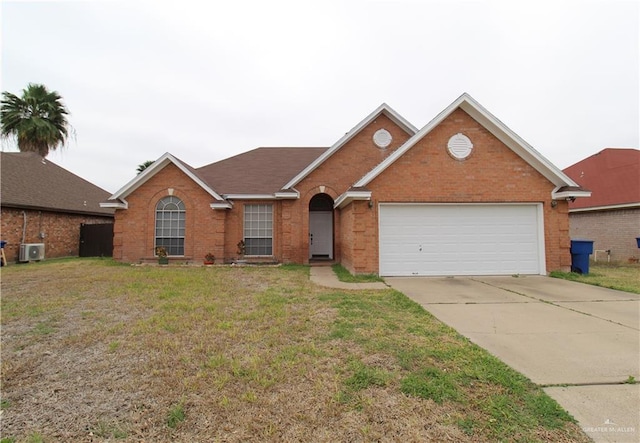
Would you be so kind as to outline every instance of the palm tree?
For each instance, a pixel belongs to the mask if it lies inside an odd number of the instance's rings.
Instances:
[[[50,92],[44,85],[30,83],[20,97],[8,92],[3,92],[0,110],[0,134],[4,139],[16,138],[19,150],[23,152],[36,152],[43,157],[47,156],[49,152],[65,145],[69,134],[72,129],[67,119],[68,111],[62,102],[62,97],[55,91]]]
[[[137,170],[136,168],[138,174],[142,173],[144,170],[152,164],[155,162],[151,160],[148,160],[143,163],[139,165],[138,164]]]

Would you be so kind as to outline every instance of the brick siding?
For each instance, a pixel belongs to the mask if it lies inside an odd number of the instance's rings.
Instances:
[[[356,209],[359,220],[354,228],[350,245],[344,247],[350,251],[346,267],[354,273],[378,273],[378,203],[399,202],[443,203],[504,203],[519,202],[542,203],[544,215],[546,262],[547,271],[559,269],[568,270],[570,266],[568,212],[568,204],[560,200],[556,208],[551,208],[551,193],[555,186],[462,110],[458,109],[448,117],[369,184],[374,204],[372,209]],[[449,138],[460,132],[470,138],[474,146],[471,156],[462,162],[452,158],[446,148]]]
[[[226,210],[212,210],[209,205],[214,201],[213,197],[171,163],[151,178],[126,198],[129,206],[128,210],[117,210],[115,216],[114,239],[114,258],[126,262],[134,262],[155,261],[155,209],[159,200],[171,194],[184,202],[186,214],[184,256],[180,257],[179,261],[203,261],[206,254],[210,252],[214,254],[217,260],[225,256],[225,238],[229,239],[232,236],[226,236]]]
[[[284,207],[289,208],[284,228],[291,233],[283,244],[283,262],[309,263],[309,216],[308,212],[309,203],[314,196],[320,193],[326,193],[335,200],[352,186],[356,181],[367,173],[410,138],[406,132],[384,115],[380,115],[312,172],[295,187],[300,193],[300,200],[286,202]],[[348,251],[344,249],[349,243],[348,227],[341,224],[343,211],[334,211],[334,257],[336,261],[349,260]],[[380,129],[386,129],[392,136],[392,143],[385,149],[378,148],[373,142],[373,134]]]
[[[45,211],[29,210],[1,207],[1,225],[0,238],[8,243],[5,247],[5,254],[8,262],[18,262],[20,246],[22,241],[24,222],[23,212],[26,216],[26,229],[24,243],[45,243],[45,258],[53,258],[75,256],[79,255],[80,224],[92,224],[113,223],[113,217],[105,217]],[[44,233],[44,238],[40,237],[40,233]]]
[[[611,250],[611,261],[618,262],[625,262],[632,258],[640,258],[640,250],[637,246],[636,237],[640,237],[640,208],[623,209],[603,211],[575,212],[569,214],[571,238],[594,240],[594,250]],[[598,260],[607,261],[606,253],[598,253]]]
[[[334,258],[353,273],[378,273],[378,202],[461,203],[542,203],[545,233],[546,271],[558,269],[568,270],[570,266],[568,204],[560,200],[554,209],[550,204],[554,185],[463,111],[459,109],[454,112],[385,171],[370,183],[374,204],[371,209],[366,201],[354,202],[341,210],[334,211]],[[275,260],[285,263],[309,263],[309,203],[316,194],[325,193],[335,200],[375,166],[407,140],[410,136],[382,114],[297,185],[300,196],[298,200],[235,201],[231,210],[213,210],[208,206],[214,199],[174,165],[168,165],[127,197],[129,209],[116,211],[116,223],[114,235],[114,258],[130,262],[153,260],[155,206],[159,199],[169,195],[169,189],[186,203],[185,256],[175,260],[201,262],[206,252],[212,252],[222,262],[236,257],[237,244],[243,237],[244,204],[268,203],[273,205],[274,223],[273,251]],[[469,137],[475,146],[471,156],[462,162],[452,158],[446,148],[449,137],[460,132]],[[380,128],[388,130],[393,136],[393,143],[386,149],[377,148],[372,141],[373,134]]]

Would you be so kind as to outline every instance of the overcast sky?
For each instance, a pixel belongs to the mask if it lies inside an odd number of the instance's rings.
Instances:
[[[64,151],[52,153],[47,159],[113,193],[135,176],[137,165],[169,152],[196,168],[260,146],[330,146],[384,101],[420,129],[465,91],[561,169],[607,147],[635,147],[639,146],[639,32],[640,10],[638,1],[395,0],[142,1],[125,1],[21,2],[4,1],[0,4],[2,48],[1,90],[18,94],[30,83],[41,83],[61,94],[71,114],[69,119],[77,134]],[[3,141],[2,149],[9,152],[18,148]]]

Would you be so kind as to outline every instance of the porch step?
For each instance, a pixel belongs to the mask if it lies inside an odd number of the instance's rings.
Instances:
[[[314,258],[309,260],[309,265],[313,267],[329,267],[335,264],[337,262],[333,259]]]

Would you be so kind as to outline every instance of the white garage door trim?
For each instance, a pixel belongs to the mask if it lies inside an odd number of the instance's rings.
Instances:
[[[497,275],[532,274],[546,275],[543,208],[541,203],[461,204],[381,203],[379,207],[379,273],[383,276]]]

